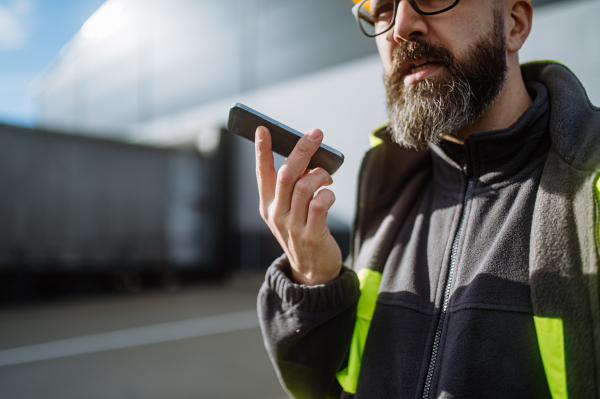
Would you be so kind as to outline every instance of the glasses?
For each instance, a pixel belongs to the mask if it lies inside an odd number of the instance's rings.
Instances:
[[[380,35],[390,30],[394,24],[398,6],[400,0],[362,0],[353,7],[352,11],[359,24],[360,28],[367,37],[374,37]],[[407,0],[416,12],[422,15],[433,15],[442,13],[451,9],[457,5],[460,0]]]

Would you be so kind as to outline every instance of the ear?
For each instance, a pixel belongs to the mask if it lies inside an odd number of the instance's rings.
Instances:
[[[528,36],[531,30],[533,11],[530,1],[526,0],[518,0],[516,1],[511,1],[510,16],[507,25],[507,50],[510,52],[518,52],[521,48]]]

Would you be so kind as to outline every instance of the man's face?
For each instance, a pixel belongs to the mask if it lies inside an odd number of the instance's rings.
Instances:
[[[419,15],[406,0],[400,0],[394,26],[390,32],[377,37],[377,44],[384,66],[384,79],[393,135],[396,142],[409,148],[423,148],[429,143],[438,143],[440,135],[456,135],[458,130],[475,122],[492,103],[502,88],[507,71],[504,22],[500,0],[463,0],[454,8],[442,14],[430,16]],[[372,3],[384,3],[388,0],[379,0]]]

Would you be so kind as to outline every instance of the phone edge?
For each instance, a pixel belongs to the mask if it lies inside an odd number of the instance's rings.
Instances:
[[[272,123],[296,135],[300,138],[304,136],[302,133],[261,113],[241,103],[237,102],[230,107],[230,112],[235,108],[239,108],[251,113]],[[320,147],[339,157],[341,160],[340,166],[344,162],[345,156],[339,151],[333,148],[322,143]]]

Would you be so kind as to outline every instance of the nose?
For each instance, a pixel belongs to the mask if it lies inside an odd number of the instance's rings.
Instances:
[[[410,4],[408,0],[400,0],[397,6],[395,24],[392,32],[394,41],[398,42],[405,41],[412,41],[419,36],[426,36],[428,32],[428,28],[423,16],[418,13]]]

